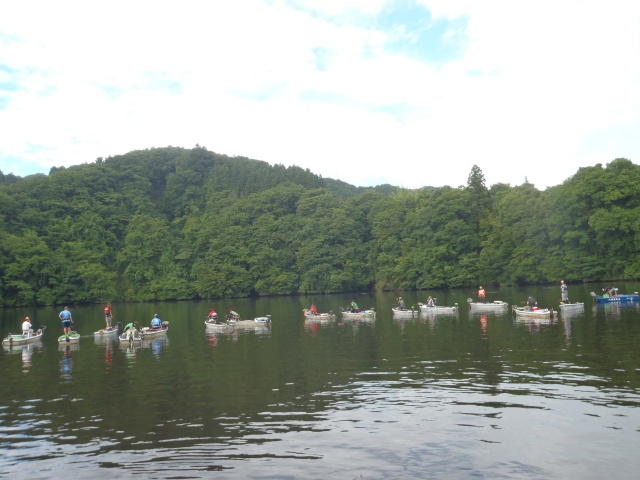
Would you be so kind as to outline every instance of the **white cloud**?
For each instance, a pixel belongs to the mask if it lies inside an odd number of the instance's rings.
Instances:
[[[540,188],[560,183],[584,166],[608,162],[621,155],[638,162],[640,147],[629,132],[638,131],[640,103],[640,13],[636,2],[610,1],[604,10],[599,2],[454,2],[423,0],[435,19],[464,22],[465,48],[446,61],[431,64],[387,50],[388,32],[374,28],[375,22],[352,22],[354,9],[370,20],[382,11],[384,1],[304,1],[304,9],[291,9],[288,2],[245,0],[234,2],[16,2],[8,15],[0,16],[0,126],[0,170],[23,175],[141,148],[203,145],[216,152],[299,166],[355,184],[389,183],[410,187],[464,184],[474,163],[481,167],[489,184],[500,182],[520,184],[526,177]],[[18,160],[38,166],[14,168]],[[322,70],[314,52],[322,52]]]

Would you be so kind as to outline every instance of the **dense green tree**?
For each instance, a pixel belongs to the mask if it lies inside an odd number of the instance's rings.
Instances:
[[[541,192],[528,182],[516,187],[498,183],[488,188],[481,168],[474,164],[465,186],[410,190],[388,185],[365,188],[318,176],[306,169],[217,154],[199,146],[192,149],[169,147],[136,151],[69,168],[52,168],[49,175],[34,175],[22,178],[0,173],[0,305],[9,306],[74,302],[136,301],[378,290],[418,289],[486,284],[513,284],[610,279],[636,279],[640,274],[640,168],[625,158],[581,169],[562,184]]]

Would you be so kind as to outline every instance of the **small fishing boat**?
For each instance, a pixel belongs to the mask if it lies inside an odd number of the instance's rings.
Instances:
[[[134,329],[128,329],[118,336],[121,345],[126,344],[124,345],[132,344],[137,342],[141,342],[142,338],[140,332]]]
[[[46,329],[46,326],[43,326],[33,332],[29,333],[25,336],[23,333],[19,334],[10,334],[2,341],[2,345],[11,347],[15,345],[22,345],[36,342],[40,340]]]
[[[584,303],[582,302],[577,302],[573,303],[567,302],[560,302],[559,307],[561,312],[567,312],[571,311],[572,312],[585,309],[584,308]]]
[[[266,328],[270,327],[271,323],[271,315],[267,315],[265,316],[257,317],[252,320],[232,319],[228,320],[228,325],[234,328]]]
[[[508,303],[503,301],[483,302],[475,302],[470,298],[468,298],[467,301],[469,303],[471,311],[478,312],[493,312],[498,311],[504,309],[508,307]]]
[[[73,331],[66,335],[64,334],[58,337],[58,342],[60,345],[71,344],[75,344],[79,343],[80,338],[80,334],[76,331]]]
[[[639,296],[637,291],[632,294],[618,294],[618,288],[610,287],[606,289],[604,295],[598,295],[592,291],[590,294],[594,299],[596,303],[618,303],[639,302]]]
[[[396,307],[392,307],[393,317],[396,319],[407,319],[418,318],[420,314],[420,311],[416,309],[403,309]]]
[[[514,306],[512,307],[514,314],[515,312],[516,317],[535,318],[545,318],[552,319],[557,318],[557,313],[553,309],[533,307],[535,308],[531,309],[527,307],[520,307]]]
[[[204,323],[207,329],[213,330],[224,331],[225,331],[231,328],[228,323],[224,322],[219,322],[216,315],[216,318],[214,319],[207,318]]]
[[[350,309],[343,309],[342,306],[340,310],[343,319],[374,319],[376,315],[374,308],[367,309],[365,310],[353,311]]]
[[[440,306],[438,305],[430,306],[420,303],[418,303],[421,313],[432,313],[453,314],[457,314],[459,310],[457,303],[453,306]]]
[[[331,311],[326,313],[314,313],[312,312],[308,309],[304,309],[303,312],[305,316],[305,319],[318,320],[334,320],[336,319],[336,315],[332,312]]]
[[[116,325],[109,328],[103,328],[95,332],[94,331],[94,335],[99,336],[106,336],[113,337],[117,336],[119,329],[119,328],[122,324],[119,322],[117,322]]]
[[[148,327],[143,327],[140,332],[142,339],[158,337],[166,334],[168,330],[169,326],[169,322],[163,321],[160,327],[155,329]]]

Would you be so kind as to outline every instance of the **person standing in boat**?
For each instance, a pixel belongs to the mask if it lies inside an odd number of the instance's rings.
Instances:
[[[33,332],[32,325],[30,321],[29,317],[25,317],[25,318],[22,324],[22,330],[23,336],[28,337],[30,337]]]
[[[404,310],[406,308],[405,303],[402,297],[398,297],[397,299],[398,305],[399,308]]]
[[[537,304],[537,302],[535,298],[531,295],[528,298],[527,302],[529,309],[529,311],[533,311],[533,310]]]
[[[317,305],[316,307],[315,303],[312,303],[309,309],[309,313],[317,315],[318,314]]]
[[[106,330],[110,330],[111,329],[112,319],[112,313],[110,303],[108,303],[104,309],[105,318],[106,326]]]
[[[430,307],[435,307],[435,302],[431,295],[430,297],[429,295],[427,302],[427,306]]]
[[[160,328],[162,324],[162,322],[158,314],[154,314],[154,316],[151,321],[151,328],[155,330]]]
[[[485,302],[485,297],[486,293],[482,285],[480,285],[479,288],[478,292],[478,296],[479,302]]]
[[[564,281],[562,279],[561,281],[561,301],[564,303],[570,303],[569,301],[568,288]]]
[[[62,321],[63,330],[65,335],[71,334],[71,326],[73,323],[73,318],[68,306],[65,306],[62,312],[60,312],[59,317]]]

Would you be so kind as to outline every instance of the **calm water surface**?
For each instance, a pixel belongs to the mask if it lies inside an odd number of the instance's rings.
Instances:
[[[70,306],[81,338],[79,347],[59,348],[56,340],[62,329],[56,315],[62,308],[0,309],[0,334],[18,333],[23,316],[30,316],[34,324],[48,327],[41,343],[11,350],[4,348],[0,356],[0,477],[16,479],[79,476],[87,478],[139,478],[418,479],[431,478],[636,479],[640,468],[640,315],[638,306],[595,306],[589,293],[605,285],[570,286],[572,301],[585,301],[585,309],[547,324],[516,322],[510,309],[500,314],[471,314],[465,300],[476,292],[457,290],[404,293],[408,306],[435,295],[440,305],[460,304],[460,313],[397,321],[390,313],[395,294],[338,295],[219,301],[213,304],[220,314],[232,307],[246,318],[272,314],[272,329],[211,333],[202,323],[211,304],[203,302],[113,305],[114,321],[148,323],[155,312],[171,324],[167,336],[132,349],[94,338],[93,332],[103,326],[102,306]],[[379,312],[374,322],[336,321],[319,323],[305,322],[302,310],[314,301],[321,311],[338,310],[352,299]],[[543,307],[557,307],[560,287],[553,287],[489,290],[487,298],[521,305],[531,292]],[[640,290],[638,283],[618,283],[621,294]]]

